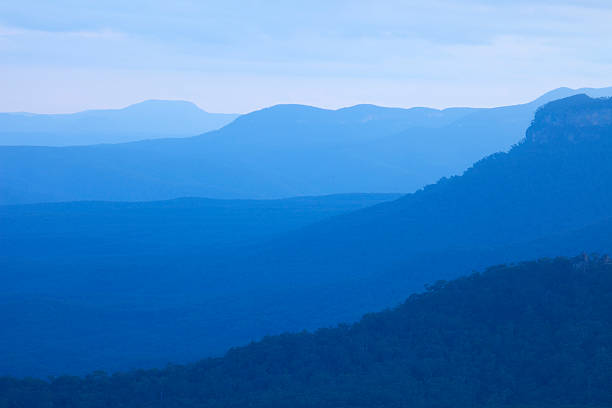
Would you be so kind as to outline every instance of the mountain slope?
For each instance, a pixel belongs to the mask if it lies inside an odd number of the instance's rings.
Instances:
[[[461,173],[475,161],[500,150],[506,150],[519,141],[540,104],[536,103],[491,109],[449,109],[441,111],[423,108],[395,109],[364,105],[333,111],[304,106],[281,105],[244,115],[220,130],[191,138],[158,140],[112,145],[55,148],[47,147],[0,147],[0,203],[7,204],[53,201],[98,200],[136,201],[169,199],[184,196],[200,196],[231,199],[278,198],[295,196],[361,192],[412,192],[443,177]]]
[[[149,100],[120,109],[92,110],[68,114],[0,113],[0,145],[34,145],[51,146],[84,145],[104,143],[120,143],[146,139],[177,137],[188,137],[220,128],[235,119],[239,115],[229,114],[214,114],[203,111],[192,103],[184,101]]]
[[[171,366],[161,370],[137,371],[109,376],[103,373],[94,373],[84,378],[62,377],[48,381],[0,379],[0,407],[28,406],[33,408],[54,405],[81,407],[243,407],[405,407],[475,407],[542,407],[565,406],[598,407],[612,405],[612,323],[610,319],[612,282],[612,262],[607,258],[580,258],[545,260],[495,268],[450,282],[440,282],[429,287],[428,292],[412,296],[396,309],[367,315],[358,323],[314,332],[270,337],[246,347],[231,350],[222,358],[206,360],[185,366]]]
[[[537,113],[524,141],[507,153],[498,153],[480,161],[462,175],[441,181],[400,199],[333,219],[323,224],[309,227],[291,240],[286,239],[271,248],[274,253],[284,254],[277,246],[302,247],[303,256],[312,264],[321,261],[321,267],[337,258],[358,265],[380,265],[395,257],[413,253],[454,249],[497,246],[529,241],[550,235],[579,228],[612,216],[612,165],[609,158],[612,153],[612,123],[610,119],[611,99],[592,99],[581,95],[549,103]]]

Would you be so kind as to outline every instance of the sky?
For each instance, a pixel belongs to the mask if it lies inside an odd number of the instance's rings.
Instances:
[[[573,88],[612,86],[612,0],[571,1],[525,0],[327,1],[143,0],[3,0],[0,4],[0,111],[21,111],[41,113],[73,112],[87,109],[120,107],[148,99],[186,99],[211,112],[243,113],[279,103],[297,103],[333,108],[365,103],[403,107],[496,106],[527,102],[547,91],[564,85]]]

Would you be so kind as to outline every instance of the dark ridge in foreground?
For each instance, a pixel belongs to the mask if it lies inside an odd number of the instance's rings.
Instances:
[[[612,405],[612,263],[608,257],[583,256],[573,259],[559,258],[492,268],[451,282],[440,282],[428,287],[427,292],[410,296],[407,301],[395,309],[365,316],[359,323],[329,329],[270,337],[248,346],[231,350],[222,358],[204,360],[195,364],[109,375],[100,372],[84,377],[62,377],[46,380],[0,378],[0,407],[266,407],[535,407],[562,406],[599,407]]]

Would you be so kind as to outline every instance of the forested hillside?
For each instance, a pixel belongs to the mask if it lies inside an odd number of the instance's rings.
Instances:
[[[184,366],[170,366],[165,369],[112,374],[97,372],[84,377],[61,377],[48,380],[0,378],[0,408],[85,407],[91,408],[134,407],[335,407],[519,407],[601,407],[612,405],[612,264],[609,257],[585,256],[572,259],[558,258],[497,267],[449,282],[436,282],[424,293],[412,295],[400,306],[388,311],[366,315],[359,323],[315,331],[270,337],[248,346],[231,350],[223,357]]]

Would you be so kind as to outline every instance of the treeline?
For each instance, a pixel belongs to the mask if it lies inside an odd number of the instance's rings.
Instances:
[[[411,296],[398,308],[365,316],[359,323],[310,332],[269,337],[245,347],[233,349],[222,358],[204,360],[194,364],[108,375],[99,371],[85,377],[59,377],[48,380],[4,378],[0,380],[0,407],[20,408],[197,407],[450,407],[560,407],[565,406],[600,407],[612,404],[612,263],[607,257],[587,257],[550,259],[493,268],[450,282],[441,281],[428,287],[426,292]]]

